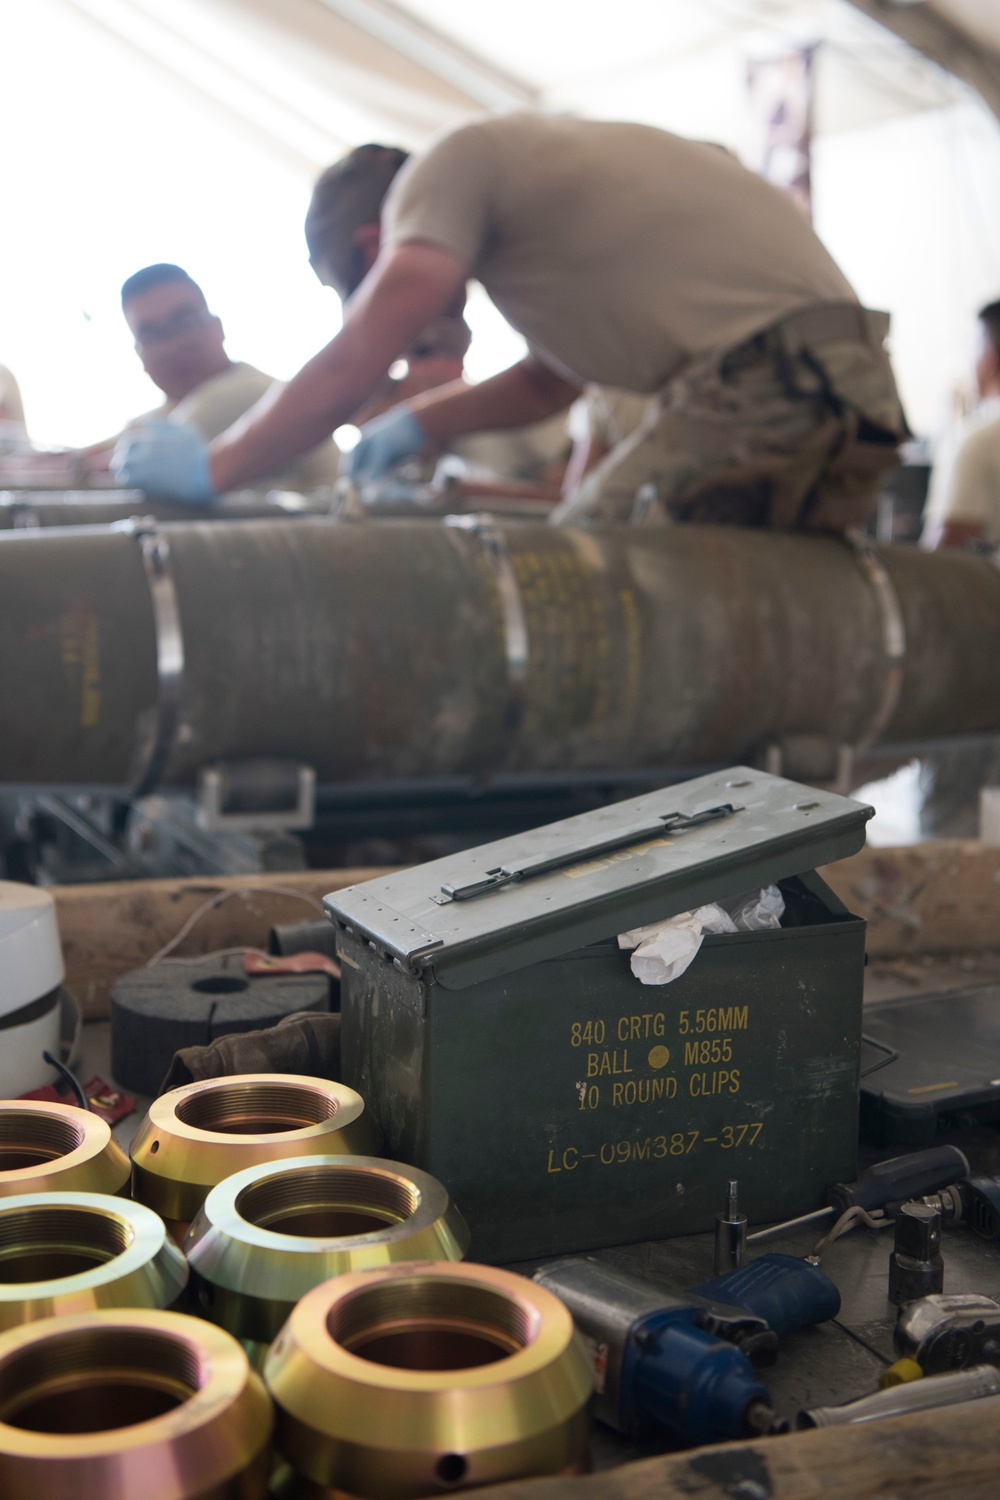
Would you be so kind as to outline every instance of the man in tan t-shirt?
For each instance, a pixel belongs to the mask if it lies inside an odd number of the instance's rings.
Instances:
[[[486,119],[447,134],[400,169],[386,197],[373,265],[347,306],[343,329],[301,372],[210,445],[180,427],[164,441],[133,442],[120,472],[125,482],[201,496],[249,482],[264,464],[287,459],[322,439],[353,411],[420,330],[445,309],[468,278],[477,278],[530,348],[526,359],[475,387],[450,386],[417,397],[368,423],[352,456],[351,472],[371,479],[419,450],[441,448],[460,433],[525,425],[567,408],[588,382],[657,396],[653,419],[613,452],[559,511],[559,519],[629,519],[640,491],[678,519],[724,519],[776,526],[843,527],[873,504],[877,475],[891,464],[904,424],[884,348],[885,318],[865,311],[793,202],[721,150],[648,127],[522,113]]]
[[[993,301],[979,311],[979,342],[975,371],[978,406],[945,440],[935,454],[920,544],[930,549],[983,544],[1000,548],[1000,301]]]
[[[122,311],[144,370],[164,398],[160,406],[128,421],[124,436],[148,424],[168,421],[193,427],[207,443],[227,429],[270,389],[275,379],[245,362],[232,360],[226,351],[224,330],[220,318],[211,312],[202,289],[183,268],[170,263],[158,263],[139,270],[127,279],[121,290]],[[308,491],[332,487],[337,481],[339,454],[335,444],[327,442],[296,458],[294,465],[270,466],[257,477],[269,484]],[[106,470],[123,433],[81,451],[84,468],[92,473]]]
[[[381,237],[380,220],[385,199],[395,177],[409,158],[402,149],[369,144],[358,147],[321,174],[313,190],[304,228],[311,266],[320,281],[334,290],[345,305],[376,261]],[[542,422],[507,431],[466,434],[447,445],[473,475],[536,485],[540,491],[557,492],[570,446],[565,415],[559,414]],[[405,374],[388,373],[351,419],[359,427],[394,406],[449,383],[465,381],[464,362],[472,334],[465,320],[466,288],[463,283],[450,306],[416,337],[405,353]]]

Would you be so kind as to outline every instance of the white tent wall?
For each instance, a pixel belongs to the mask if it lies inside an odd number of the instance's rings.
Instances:
[[[952,416],[952,398],[957,386],[970,387],[976,335],[975,313],[984,303],[1000,298],[1000,129],[984,108],[972,99],[949,109],[912,114],[868,128],[821,136],[814,145],[814,215],[817,229],[865,302],[893,313],[892,351],[911,427],[920,435],[936,436]]]
[[[482,112],[479,102],[380,45],[314,0],[176,0],[0,0],[0,39],[5,63],[0,115],[7,217],[0,302],[0,361],[13,368],[22,388],[31,435],[39,443],[83,444],[111,435],[129,418],[162,399],[141,371],[118,305],[118,287],[128,274],[152,261],[177,260],[199,280],[227,329],[229,352],[283,378],[291,374],[340,326],[339,302],[317,283],[308,265],[302,229],[311,184],[322,168],[360,140],[383,137],[417,146],[437,129]]]
[[[12,368],[21,384],[30,432],[39,442],[84,443],[109,436],[128,418],[159,403],[160,395],[143,374],[121,315],[117,290],[126,276],[151,261],[177,260],[202,282],[211,305],[224,319],[231,353],[278,374],[289,374],[339,326],[339,303],[316,282],[308,266],[302,231],[311,173],[268,146],[214,97],[186,83],[60,0],[32,0],[4,18],[7,64],[0,99],[0,136],[6,143],[3,170],[6,217],[0,289],[0,360]]]

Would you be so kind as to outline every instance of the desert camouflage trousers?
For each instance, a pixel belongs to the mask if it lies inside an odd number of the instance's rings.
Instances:
[[[847,303],[816,305],[792,315],[731,351],[696,357],[652,401],[642,424],[611,452],[551,516],[554,524],[702,522],[801,530],[840,531],[865,521],[874,511],[883,474],[897,462],[897,446],[908,433],[884,343],[889,318]]]

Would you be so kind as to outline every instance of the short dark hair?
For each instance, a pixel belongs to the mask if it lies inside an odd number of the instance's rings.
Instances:
[[[1000,299],[983,307],[977,315],[985,328],[987,335],[998,356],[1000,356]]]
[[[311,259],[315,262],[321,258],[327,261],[336,279],[338,292],[344,297],[354,290],[364,275],[363,257],[354,242],[354,234],[362,225],[379,222],[383,202],[395,176],[408,159],[408,153],[401,148],[369,143],[355,149],[324,172],[314,186],[305,224],[305,233]]]
[[[196,291],[202,302],[207,301],[200,287],[184,269],[171,263],[157,263],[141,269],[129,277],[123,284],[121,290],[121,301],[123,308],[128,301],[159,285],[174,282],[186,283]]]

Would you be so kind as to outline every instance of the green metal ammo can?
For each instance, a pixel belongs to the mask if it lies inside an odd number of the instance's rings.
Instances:
[[[813,870],[861,848],[871,807],[751,769],[735,767],[349,888],[326,897],[342,963],[342,1077],[366,1098],[395,1157],[429,1171],[445,1183],[470,1225],[475,1258],[503,1262],[708,1230],[722,1204],[728,1179],[739,1179],[741,1204],[755,1223],[784,1219],[821,1206],[827,1185],[856,1177],[861,1017],[865,922],[849,912]],[[688,970],[668,984],[646,985],[635,978],[616,934],[777,882],[787,905],[780,929],[707,936]]]

